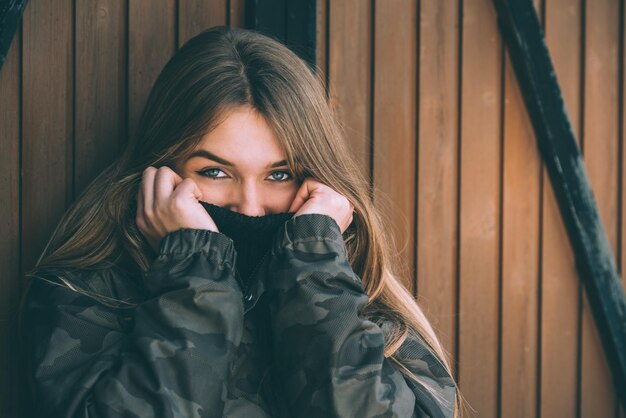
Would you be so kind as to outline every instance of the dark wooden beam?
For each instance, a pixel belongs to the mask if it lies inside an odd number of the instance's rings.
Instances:
[[[295,52],[313,68],[316,61],[316,0],[246,0],[246,27],[257,30],[282,42]]]
[[[626,298],[607,237],[601,221],[584,164],[570,123],[540,23],[531,0],[493,0],[498,16],[499,26],[510,56],[535,133],[540,151],[549,173],[550,178],[575,256],[577,269],[584,286],[612,373],[618,397],[626,409]]]
[[[19,25],[22,14],[28,0],[0,0],[0,69],[1,69],[13,39],[15,33]]]

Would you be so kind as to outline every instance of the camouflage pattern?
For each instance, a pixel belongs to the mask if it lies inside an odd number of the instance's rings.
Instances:
[[[184,228],[166,235],[161,244],[160,253],[141,280],[123,268],[81,273],[80,280],[89,290],[118,299],[137,301],[137,307],[110,306],[61,286],[37,279],[30,288],[25,318],[29,355],[32,365],[38,416],[53,417],[402,417],[451,417],[455,393],[452,380],[419,338],[407,339],[398,353],[404,366],[420,377],[419,385],[405,378],[394,362],[384,357],[384,329],[360,314],[368,299],[357,276],[350,267],[340,229],[330,216],[310,213],[289,219],[279,230],[249,294],[243,295],[235,269],[236,253],[231,239],[222,233]]]

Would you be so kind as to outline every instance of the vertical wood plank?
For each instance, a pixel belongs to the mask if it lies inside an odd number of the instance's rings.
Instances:
[[[374,91],[374,112],[373,140],[374,144],[373,185],[375,204],[392,223],[392,235],[396,239],[401,263],[407,270],[403,278],[412,277],[414,262],[415,199],[416,187],[415,179],[416,131],[416,54],[417,12],[415,2],[410,0],[380,0],[375,2]],[[414,283],[404,282],[405,286],[414,292]]]
[[[327,93],[328,96],[328,64],[327,51],[328,53],[327,43],[329,43],[330,34],[328,30],[328,25],[330,17],[330,13],[327,0],[316,0],[316,49],[315,53],[317,70],[323,80],[325,80]]]
[[[238,27],[243,28],[245,25],[245,0],[227,0],[229,4],[229,20],[228,24],[232,27]]]
[[[541,286],[541,377],[540,386],[541,392],[540,415],[546,417],[575,417],[577,410],[578,334],[578,300],[580,288],[580,281],[574,263],[574,257],[569,241],[547,172],[544,166],[543,173],[543,202]],[[581,80],[581,3],[564,0],[547,0],[545,8],[545,34],[550,53],[576,138],[580,138]]]
[[[33,0],[26,6],[23,17],[23,112],[22,129],[23,135],[22,168],[23,172],[22,187],[22,241],[23,265],[25,272],[32,268],[69,203],[73,200],[73,151],[73,61],[72,40],[73,12],[71,0],[64,0],[52,3],[40,0]]]
[[[22,132],[21,189],[21,272],[30,271],[34,266],[62,215],[73,199],[73,143],[74,137],[73,124],[74,100],[73,81],[73,0],[64,0],[52,3],[39,0],[32,0],[25,9],[22,20],[22,113],[21,128]],[[24,404],[26,410],[30,405]]]
[[[370,161],[371,81],[371,2],[359,0],[347,0],[339,2],[331,2],[329,18],[329,93],[331,105],[336,111],[343,128],[346,139],[363,172],[365,178],[370,178]]]
[[[0,416],[9,417],[18,416],[17,407],[17,384],[19,371],[16,366],[17,348],[15,341],[15,322],[21,285],[20,266],[20,150],[20,52],[22,44],[19,27],[0,71],[0,198],[3,203],[0,208],[0,268],[3,273],[0,279]]]
[[[530,417],[535,415],[537,348],[537,306],[540,185],[540,161],[534,140],[534,136],[510,62],[507,55],[505,77],[504,164],[502,278],[502,339],[501,396],[502,416],[513,417]]]
[[[137,123],[153,84],[159,74],[176,49],[176,7],[175,0],[164,0],[156,3],[150,0],[134,0],[129,2],[129,42],[128,46],[129,50],[128,75],[129,81],[129,101],[128,105],[129,131],[132,136],[135,132]]]
[[[75,90],[76,112],[75,119],[76,133],[75,156],[75,179],[76,195],[80,194],[86,186],[90,182],[117,156],[126,142],[126,128],[125,124],[126,98],[126,8],[124,2],[109,0],[99,0],[91,2],[76,2],[76,57]]]
[[[178,47],[182,46],[186,41],[203,31],[214,26],[222,26],[227,25],[227,16],[228,12],[227,5],[227,0],[179,0],[179,13],[178,32],[179,40]]]
[[[458,160],[458,104],[459,38],[458,29],[459,15],[458,2],[431,0],[424,0],[420,2],[419,109],[418,191],[417,202],[418,217],[417,262],[418,293],[421,304],[434,327],[443,346],[451,353],[455,353],[456,337],[457,260]]]
[[[541,160],[536,143],[536,139],[521,94],[514,71],[507,52],[505,59],[503,142],[502,260],[501,321],[500,416],[526,418],[536,416],[538,376],[537,372],[538,342],[538,306],[541,188]],[[539,1],[535,1],[535,5],[539,10]]]
[[[617,254],[618,198],[617,190],[618,180],[618,44],[618,2],[610,0],[598,0],[592,2],[586,1],[585,56],[585,82],[584,145],[584,158],[602,221],[614,254]],[[580,409],[582,417],[607,418],[616,416],[615,402],[616,398],[607,361],[586,295],[583,298],[582,325],[581,402]]]
[[[459,290],[460,296],[459,323],[459,384],[462,392],[478,416],[497,418],[498,368],[498,351],[500,246],[501,122],[502,45],[496,23],[496,14],[491,0],[465,0],[463,4],[462,45],[463,56],[462,69],[462,80],[460,190],[460,223]]]

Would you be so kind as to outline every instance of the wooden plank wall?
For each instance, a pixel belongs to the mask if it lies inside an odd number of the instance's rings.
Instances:
[[[469,417],[553,417],[626,418],[612,388],[609,370],[584,292],[576,275],[572,254],[506,51],[499,36],[491,0],[317,0],[318,65],[328,82],[328,95],[364,173],[371,178],[376,202],[390,219],[406,270],[406,284],[418,299],[452,358],[461,389],[471,408]],[[0,271],[0,417],[18,417],[12,325],[24,270],[32,267],[62,213],[92,179],[123,149],[129,132],[134,128],[152,83],[167,60],[182,43],[206,27],[219,24],[244,26],[244,0],[93,1],[89,2],[30,0],[0,76]],[[620,268],[626,255],[624,214],[626,199],[622,189],[626,154],[624,150],[625,9],[623,0],[535,0],[569,113],[582,149],[603,220]]]
[[[574,267],[574,259],[506,50],[499,35],[492,0],[341,0],[328,0],[321,6],[327,25],[325,70],[327,74],[330,100],[342,121],[348,139],[371,179],[376,198],[392,219],[401,255],[411,271],[406,282],[435,326],[447,351],[453,355],[459,385],[470,406],[470,417],[625,417],[612,387],[610,373],[588,305]],[[603,221],[619,265],[626,251],[622,245],[624,204],[623,183],[624,63],[624,0],[535,0],[573,126],[580,142]]]

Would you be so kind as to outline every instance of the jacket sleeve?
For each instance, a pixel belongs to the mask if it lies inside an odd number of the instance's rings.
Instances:
[[[298,417],[453,417],[454,387],[443,367],[437,367],[436,359],[415,339],[406,340],[399,352],[404,366],[419,376],[422,383],[415,384],[407,380],[392,361],[384,357],[384,334],[380,327],[360,314],[368,299],[362,288],[361,280],[349,265],[346,248],[338,224],[329,216],[318,214],[308,214],[290,218],[278,232],[272,246],[267,284],[270,298],[268,303],[278,381],[282,382],[282,390],[287,400],[292,415]]]
[[[243,307],[242,294],[233,274],[235,252],[232,240],[222,234],[206,230],[182,229],[164,236],[159,252],[145,276],[146,294],[130,315],[131,324],[125,324],[120,308],[112,308],[62,286],[54,286],[36,278],[27,300],[24,329],[28,332],[36,400],[43,417],[196,417],[221,416],[226,391],[225,384],[231,358],[241,340],[243,323]],[[83,279],[90,281],[103,279],[82,271]]]

